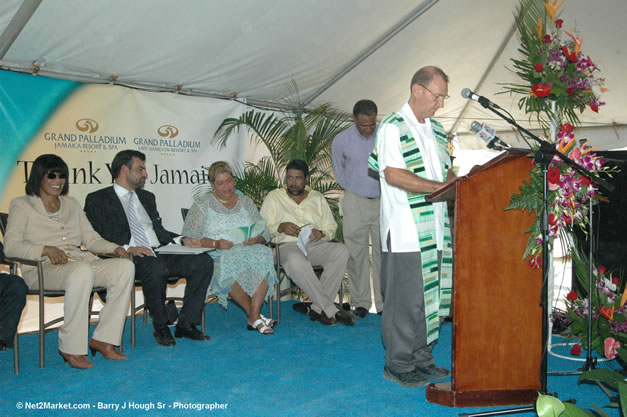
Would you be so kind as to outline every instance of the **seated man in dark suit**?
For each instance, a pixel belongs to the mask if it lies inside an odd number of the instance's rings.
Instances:
[[[11,274],[0,273],[0,349],[4,350],[5,347],[13,347],[13,341],[22,312],[25,305],[27,292],[28,288],[24,281],[21,277]],[[0,263],[4,260],[3,246],[0,242]]]
[[[123,246],[133,257],[137,279],[141,280],[146,304],[153,321],[155,339],[160,345],[173,347],[176,343],[167,325],[167,312],[165,304],[167,277],[172,276],[181,276],[186,278],[184,301],[175,331],[175,337],[186,337],[196,341],[210,339],[195,327],[201,321],[207,289],[213,273],[213,261],[207,254],[195,255],[162,255],[154,252],[153,248],[172,243],[193,247],[200,247],[199,240],[179,236],[165,229],[157,210],[155,196],[142,188],[148,176],[145,165],[145,154],[134,150],[122,150],[115,156],[110,169],[115,180],[113,186],[91,193],[86,197],[85,212],[94,229],[105,239]]]

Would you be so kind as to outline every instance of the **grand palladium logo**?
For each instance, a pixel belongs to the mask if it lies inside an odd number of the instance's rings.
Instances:
[[[161,125],[157,130],[158,135],[165,138],[175,138],[179,133],[179,129],[176,127],[172,125]]]
[[[99,127],[99,126],[98,122],[92,119],[86,118],[82,118],[84,119],[79,119],[75,124],[76,128],[80,131],[82,132],[93,133],[97,131]]]

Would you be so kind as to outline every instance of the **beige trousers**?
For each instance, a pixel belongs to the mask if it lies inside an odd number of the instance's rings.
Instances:
[[[371,287],[370,241],[372,241],[372,291],[374,295],[375,307],[378,313],[383,310],[383,299],[380,279],[381,257],[380,222],[380,199],[369,199],[353,193],[349,191],[345,191],[342,205],[344,216],[343,224],[344,242],[350,253],[348,268],[351,301],[354,307],[362,307],[369,311],[372,304]]]
[[[45,289],[65,291],[64,304],[64,321],[59,331],[59,350],[67,354],[80,355],[87,355],[88,345],[88,322],[89,298],[92,288],[96,286],[105,287],[107,291],[107,301],[99,314],[99,322],[92,336],[93,339],[115,345],[120,345],[123,330],[134,281],[134,265],[130,260],[113,258],[109,259],[101,259],[89,256],[79,260],[69,262],[64,265],[54,265],[47,261],[43,264]],[[31,289],[38,289],[37,271],[30,270],[24,274],[25,280]]]
[[[338,310],[334,304],[334,300],[338,292],[345,273],[349,255],[347,248],[342,243],[328,242],[315,242],[307,245],[308,256],[306,258],[295,243],[285,243],[280,245],[280,261],[287,274],[298,287],[302,289],[312,302],[312,309],[319,314],[323,310],[328,317],[333,317]],[[324,270],[320,279],[316,276],[311,265],[322,266]]]

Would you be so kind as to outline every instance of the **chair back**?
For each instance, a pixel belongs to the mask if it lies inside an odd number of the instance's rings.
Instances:
[[[6,233],[6,229],[8,221],[8,213],[0,213],[0,230],[2,233],[3,237],[4,237]]]
[[[189,210],[188,208],[181,208],[181,213],[183,220],[184,222],[185,220]]]

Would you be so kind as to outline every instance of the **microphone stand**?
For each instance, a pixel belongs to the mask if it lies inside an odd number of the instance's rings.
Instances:
[[[542,356],[540,368],[541,394],[548,394],[547,383],[547,346],[549,338],[548,314],[549,250],[549,230],[548,213],[549,209],[548,192],[548,168],[554,156],[558,157],[581,175],[587,178],[594,184],[601,185],[610,193],[615,187],[592,173],[556,149],[555,145],[541,139],[520,125],[514,120],[500,111],[487,99],[481,97],[479,103],[485,108],[491,111],[538,143],[540,147],[535,153],[535,160],[539,163],[543,173],[543,204],[540,223],[542,235],[542,285],[541,289],[542,323]],[[470,414],[464,413],[459,415],[464,417],[487,416],[510,414],[535,410],[535,405],[529,406]],[[586,362],[585,370],[593,369],[594,365],[591,355],[591,329],[592,303],[588,302],[588,358]],[[589,287],[592,292],[592,243],[590,249]],[[590,291],[588,299],[592,299]],[[567,373],[559,373],[565,376]],[[592,207],[592,201],[589,206]]]

